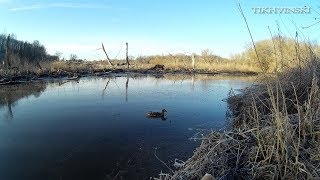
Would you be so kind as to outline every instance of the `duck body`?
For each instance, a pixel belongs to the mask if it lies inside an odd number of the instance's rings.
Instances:
[[[151,112],[147,113],[147,117],[152,118],[163,118],[165,114],[165,112],[168,112],[164,109],[163,108],[161,112],[155,112],[149,111]]]

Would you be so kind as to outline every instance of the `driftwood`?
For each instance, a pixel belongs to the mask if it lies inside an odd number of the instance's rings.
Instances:
[[[0,82],[0,85],[11,85],[24,83],[31,82],[29,81],[3,81],[5,82]]]
[[[78,76],[74,76],[66,79],[69,80],[73,80],[77,81],[81,78]]]
[[[30,77],[26,76],[16,76],[14,77],[8,78],[4,78],[0,79],[0,85],[6,85],[17,84],[30,82],[32,79]]]

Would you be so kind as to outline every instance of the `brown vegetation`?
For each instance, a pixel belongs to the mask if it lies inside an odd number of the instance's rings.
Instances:
[[[268,40],[263,40],[255,43],[256,50],[250,46],[243,52],[235,55],[229,59],[223,58],[212,54],[209,50],[205,50],[200,54],[194,54],[190,55],[182,54],[174,54],[137,57],[134,61],[132,58],[128,69],[126,60],[111,60],[112,65],[107,61],[103,60],[99,61],[88,61],[78,60],[75,54],[70,56],[70,60],[64,61],[60,61],[58,56],[51,56],[47,54],[45,48],[38,42],[31,43],[15,40],[12,35],[1,35],[0,52],[0,77],[29,76],[39,77],[42,76],[72,76],[75,74],[80,75],[114,71],[119,72],[129,71],[138,72],[148,72],[148,70],[155,70],[165,72],[197,72],[220,73],[240,73],[251,74],[265,72],[269,73],[280,72],[292,67],[305,63],[304,60],[314,58],[309,55],[317,55],[320,51],[316,44],[307,43],[298,41],[298,38],[292,39],[286,37],[278,36]],[[153,69],[157,65],[162,65],[163,69]],[[195,60],[193,65],[193,55]],[[310,53],[313,49],[314,53]]]
[[[248,62],[240,60],[231,60],[227,59],[217,56],[213,55],[207,51],[203,51],[200,55],[195,55],[195,70],[201,71],[214,72],[220,73],[223,72],[229,73],[242,72],[244,73],[261,72],[255,62]],[[140,57],[134,62],[135,68],[140,69],[147,69],[152,67],[157,64],[161,64],[165,65],[165,68],[171,70],[193,70],[192,61],[192,55],[179,54],[173,55],[169,54],[164,56],[154,56]]]
[[[199,179],[206,173],[212,173],[216,178],[229,179],[320,179],[320,88],[320,61],[316,54],[316,46],[300,46],[301,44],[294,43],[293,49],[300,54],[278,54],[269,60],[274,63],[279,58],[279,62],[284,64],[282,71],[272,75],[262,74],[264,85],[251,87],[247,89],[240,95],[231,95],[228,102],[233,113],[232,124],[230,130],[226,132],[212,132],[203,140],[200,146],[195,152],[193,156],[177,171],[172,175],[162,175],[161,179]],[[268,52],[272,54],[280,49],[272,49]],[[291,58],[294,58],[296,63],[291,62]],[[290,59],[284,59],[285,56]]]

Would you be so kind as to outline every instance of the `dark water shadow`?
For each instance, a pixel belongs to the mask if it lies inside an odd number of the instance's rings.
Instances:
[[[36,82],[38,83],[18,84],[12,85],[0,86],[0,109],[5,108],[6,108],[6,112],[4,114],[4,120],[10,122],[14,117],[14,113],[13,109],[17,102],[18,101],[23,98],[26,98],[30,96],[38,97],[40,96],[42,92],[44,92],[47,86],[47,82]]]

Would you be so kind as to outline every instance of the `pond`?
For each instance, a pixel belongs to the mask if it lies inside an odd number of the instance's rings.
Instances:
[[[231,89],[235,90],[247,87],[253,83],[254,77],[237,77],[202,75],[165,75],[161,76],[133,74],[111,75],[103,77],[86,77],[79,80],[52,80],[0,87],[0,179],[8,180],[65,179],[149,179],[149,177],[155,177],[161,172],[171,172],[161,161],[167,164],[170,168],[174,169],[173,164],[175,159],[186,161],[201,142],[195,140],[211,130],[218,130],[226,127],[227,104],[224,100]],[[145,116],[150,111],[159,111],[164,108],[167,110],[166,119],[150,119]]]

